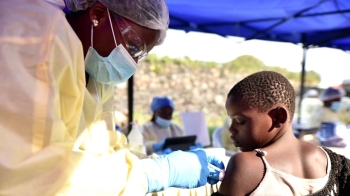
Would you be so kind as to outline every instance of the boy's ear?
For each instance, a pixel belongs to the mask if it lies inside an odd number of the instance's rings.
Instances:
[[[287,110],[283,107],[276,107],[276,108],[270,111],[270,116],[272,119],[273,127],[279,128],[283,124],[286,122],[288,113],[287,114]]]

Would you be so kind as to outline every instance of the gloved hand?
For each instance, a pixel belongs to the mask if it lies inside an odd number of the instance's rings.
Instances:
[[[190,146],[190,150],[201,149],[203,149],[203,145],[202,147],[201,143],[197,142],[199,143],[195,143],[195,145]]]
[[[158,143],[153,144],[153,148],[155,152],[157,152],[162,151],[165,143],[166,138],[163,139]]]
[[[225,174],[225,166],[223,162],[221,160],[214,156],[207,156],[207,160],[210,165],[209,166],[209,173],[210,171],[207,181],[210,184],[214,184],[218,183],[219,179],[221,181]],[[219,168],[222,171],[218,171]],[[211,165],[213,166],[215,167],[211,167]]]
[[[216,157],[212,156],[207,156],[207,162],[213,166],[211,168],[209,164],[209,171],[210,173],[208,177],[207,182],[210,184],[215,184],[222,180],[225,174],[225,166],[221,160]],[[190,147],[191,150],[202,149],[203,149],[203,145],[202,147],[201,143],[196,143],[195,145],[191,146]]]
[[[209,172],[208,164],[206,154],[203,150],[196,150],[187,152],[181,151],[177,151],[173,152],[168,155],[161,156],[151,159],[141,159],[141,162],[146,172],[148,181],[148,192],[151,192],[163,190],[169,187],[188,188],[194,188],[202,186],[206,184]]]
[[[173,152],[171,148],[167,148],[163,150],[162,153],[162,154],[166,155],[167,154],[171,154],[169,153]]]

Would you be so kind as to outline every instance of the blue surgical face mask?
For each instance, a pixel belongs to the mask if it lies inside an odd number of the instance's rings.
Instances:
[[[103,57],[98,54],[96,50],[91,47],[89,49],[85,59],[85,68],[87,73],[91,76],[98,82],[104,84],[117,84],[122,83],[129,79],[135,72],[138,68],[138,66],[128,53],[124,47],[121,44],[112,51],[108,57]]]
[[[341,102],[339,101],[335,101],[337,102],[332,102],[330,108],[332,110],[335,112],[338,112],[340,110],[341,106]]]
[[[99,55],[95,49],[91,46],[88,51],[85,60],[85,68],[86,72],[98,82],[104,84],[110,84],[110,85],[122,83],[129,79],[135,72],[138,68],[138,66],[131,56],[127,51],[122,44],[117,45],[115,38],[114,32],[111,21],[110,22],[116,47],[110,54],[108,57],[103,57]],[[91,45],[93,44],[93,27],[92,25],[91,36]]]
[[[167,127],[171,125],[172,123],[172,121],[171,120],[167,120],[159,117],[156,117],[155,121],[157,125],[161,126],[162,127]]]

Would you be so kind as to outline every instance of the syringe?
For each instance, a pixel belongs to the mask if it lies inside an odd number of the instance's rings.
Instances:
[[[214,171],[218,171],[219,174],[209,176],[209,177],[217,180],[222,181],[225,175],[225,170],[219,168],[209,163],[208,166],[210,168],[216,170]]]

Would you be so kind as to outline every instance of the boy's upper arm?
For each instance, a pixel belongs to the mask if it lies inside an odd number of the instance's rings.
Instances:
[[[220,187],[219,192],[224,195],[246,195],[252,192],[258,185],[263,178],[264,174],[264,166],[263,162],[260,157],[257,156],[255,152],[241,152],[243,153],[238,153],[232,156],[228,164],[225,176]]]

